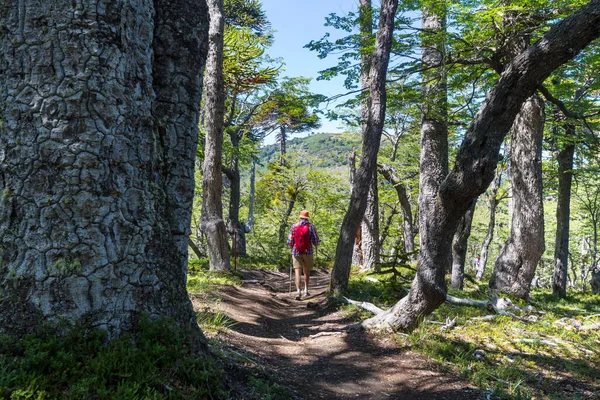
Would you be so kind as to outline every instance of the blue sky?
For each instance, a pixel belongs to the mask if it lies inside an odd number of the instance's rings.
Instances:
[[[326,32],[330,32],[333,38],[342,36],[342,33],[337,33],[333,28],[324,26],[326,16],[332,13],[344,15],[357,9],[357,0],[262,0],[263,8],[275,32],[273,46],[266,51],[272,58],[281,57],[285,63],[283,76],[302,76],[312,78],[311,88],[313,92],[331,96],[346,92],[343,86],[343,79],[335,79],[331,81],[315,81],[319,71],[336,64],[336,59],[331,57],[322,60],[317,57],[317,53],[303,47],[312,40],[319,40]],[[321,128],[316,132],[340,132],[344,130],[337,121],[331,122],[323,119]],[[274,138],[267,138],[267,142],[272,142]]]

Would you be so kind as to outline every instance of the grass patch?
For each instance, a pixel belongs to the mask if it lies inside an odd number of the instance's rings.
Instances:
[[[19,338],[0,335],[0,398],[21,399],[176,399],[196,399],[223,398],[228,397],[222,386],[223,374],[220,367],[208,356],[199,356],[191,351],[193,346],[186,331],[176,327],[170,320],[150,321],[146,318],[141,321],[138,332],[107,343],[105,333],[101,331],[86,332],[82,329],[74,329],[65,336],[60,336],[49,330]]]
[[[187,286],[188,293],[193,294],[212,294],[218,291],[218,286],[225,285],[241,285],[242,283],[241,273],[234,271],[203,271],[198,273],[188,275]]]
[[[544,314],[536,314],[529,320],[520,320],[507,317],[496,317],[493,321],[472,320],[477,317],[488,315],[488,311],[482,308],[444,304],[424,320],[416,330],[407,335],[394,335],[394,339],[401,345],[423,354],[433,361],[443,370],[457,372],[466,380],[475,385],[493,392],[493,399],[575,399],[594,398],[600,387],[600,330],[580,331],[559,324],[562,318],[574,318],[585,324],[600,323],[600,296],[581,293],[570,293],[567,299],[557,299],[547,290],[535,290],[532,294],[532,305]],[[348,294],[351,299],[371,302],[383,308],[387,308],[400,298],[399,291],[392,291],[384,276],[379,283],[366,280],[367,274],[352,271]],[[467,278],[464,291],[448,290],[451,295],[476,299],[487,299],[488,286]],[[360,319],[371,317],[370,313],[353,306],[343,307]],[[440,324],[448,320],[456,319],[457,325],[454,329],[446,330]]]
[[[203,331],[217,331],[223,329],[228,329],[234,326],[237,322],[228,317],[228,316],[219,310],[213,311],[207,307],[202,310],[196,313],[197,317],[197,321]]]

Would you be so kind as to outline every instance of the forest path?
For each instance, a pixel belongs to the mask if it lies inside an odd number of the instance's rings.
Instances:
[[[217,335],[221,340],[237,348],[250,352],[276,375],[275,381],[293,390],[297,399],[483,399],[484,392],[469,385],[456,376],[443,373],[424,357],[399,346],[383,336],[371,335],[362,330],[339,330],[352,322],[346,315],[324,307],[330,275],[317,269],[311,275],[309,296],[299,301],[294,299],[295,289],[290,293],[289,274],[260,270],[244,271],[244,280],[255,280],[263,283],[246,283],[239,287],[223,286],[215,299],[193,299],[196,310],[208,307],[214,311],[220,311],[238,323],[233,328],[221,330]]]

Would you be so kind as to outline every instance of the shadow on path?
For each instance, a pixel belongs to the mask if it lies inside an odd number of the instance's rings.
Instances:
[[[222,339],[257,356],[277,373],[277,381],[293,389],[298,399],[484,399],[484,392],[467,384],[456,376],[441,373],[421,356],[399,347],[383,336],[367,334],[364,330],[341,331],[352,322],[342,314],[322,307],[326,302],[325,292],[330,279],[324,271],[317,271],[311,279],[310,296],[300,301],[294,300],[294,293],[289,293],[289,274],[259,270],[246,272],[244,279],[259,283],[245,284],[240,287],[222,286],[220,299],[211,306],[223,312],[238,323],[220,335]]]

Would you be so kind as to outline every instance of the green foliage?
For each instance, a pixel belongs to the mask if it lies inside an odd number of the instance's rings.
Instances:
[[[187,280],[187,291],[192,294],[205,293],[212,293],[216,291],[220,285],[242,285],[241,275],[240,273],[232,270],[228,271],[208,271],[208,260],[201,260],[199,261],[194,261],[189,263],[189,267],[190,273]]]
[[[323,99],[322,96],[311,93],[308,86],[310,79],[302,77],[284,77],[278,85],[270,94],[266,102],[257,115],[262,131],[269,132],[282,128],[289,133],[300,132],[318,128],[320,124],[318,115],[313,111]]]
[[[19,338],[0,335],[0,397],[14,399],[157,399],[196,399],[225,396],[220,368],[209,357],[195,354],[191,350],[194,346],[187,332],[178,328],[169,320],[152,321],[142,317],[137,333],[107,343],[105,332],[98,330],[86,332],[82,329],[75,329],[63,337],[52,331],[42,331],[35,335],[29,335]]]
[[[238,28],[251,28],[256,34],[261,34],[270,26],[260,0],[224,0],[223,8],[225,23],[230,26]]]
[[[213,312],[210,308],[206,308],[196,313],[197,317],[197,321],[200,326],[204,332],[209,331],[217,331],[221,329],[227,329],[233,327],[237,322],[228,317],[229,316],[218,310]]]
[[[300,157],[292,156],[288,158],[286,167],[282,167],[274,163],[270,164],[264,174],[256,182],[256,214],[255,227],[248,237],[248,246],[255,255],[275,261],[284,270],[289,264],[289,249],[285,246],[288,232],[292,223],[297,221],[297,217],[302,209],[310,210],[311,222],[315,224],[321,243],[318,250],[318,261],[322,267],[324,262],[330,262],[333,258],[341,221],[345,212],[347,189],[338,175],[325,170],[314,169],[310,164],[314,161],[307,153]]]
[[[254,34],[250,29],[227,27],[224,32],[223,67],[223,73],[226,91],[234,95],[250,91],[261,85],[272,83],[278,73],[279,68],[270,66],[263,57],[265,50],[270,44],[267,38]]]

